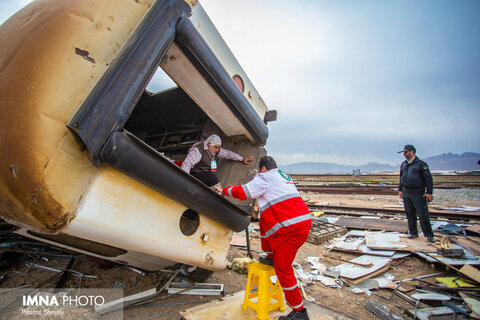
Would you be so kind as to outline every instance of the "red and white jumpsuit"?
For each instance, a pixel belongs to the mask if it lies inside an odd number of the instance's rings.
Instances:
[[[223,188],[223,194],[242,200],[256,198],[260,209],[260,230],[262,250],[273,259],[277,277],[284,291],[285,297],[291,308],[299,312],[303,307],[303,300],[297,282],[292,265],[298,250],[305,242],[308,236],[312,221],[310,212],[300,196],[291,177],[280,169],[276,168],[264,173],[260,173],[251,181],[244,185]]]

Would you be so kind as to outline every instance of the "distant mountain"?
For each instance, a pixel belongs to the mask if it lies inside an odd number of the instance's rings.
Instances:
[[[362,165],[341,165],[332,163],[320,162],[303,162],[282,166],[282,169],[291,174],[324,174],[329,173],[333,174],[338,173],[351,173],[355,170],[359,169],[361,173],[368,173],[384,171],[389,172],[397,172],[401,163],[394,165],[384,164],[373,162]],[[452,171],[464,171],[479,170],[480,167],[477,163],[480,158],[480,153],[467,152],[460,155],[451,153],[446,153],[439,155],[423,158],[423,160],[427,162],[430,167],[430,170],[435,171],[447,170]]]
[[[480,166],[476,163],[480,160],[480,153],[467,152],[460,154],[446,153],[440,155],[434,156],[429,157],[424,159],[429,165],[432,170],[457,170],[462,171],[479,170]]]

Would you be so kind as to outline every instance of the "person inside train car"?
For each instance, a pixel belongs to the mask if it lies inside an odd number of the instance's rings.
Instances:
[[[263,156],[259,162],[259,173],[252,181],[240,186],[231,186],[221,189],[219,188],[215,191],[222,191],[225,195],[242,200],[257,199],[261,211],[260,220],[260,229],[262,250],[268,255],[259,258],[261,263],[273,266],[285,294],[286,301],[293,310],[288,316],[281,316],[279,320],[294,319],[309,319],[294,273],[292,265],[298,250],[306,242],[312,222],[310,212],[300,195],[291,177],[280,169],[278,169],[275,160],[269,156]]]
[[[223,158],[243,162],[246,166],[255,158],[251,155],[243,157],[232,151],[221,148],[222,141],[218,135],[210,135],[207,139],[197,142],[189,149],[188,154],[181,167],[185,171],[201,181],[209,187],[218,186],[220,182],[216,174],[217,168],[217,162],[219,158]]]

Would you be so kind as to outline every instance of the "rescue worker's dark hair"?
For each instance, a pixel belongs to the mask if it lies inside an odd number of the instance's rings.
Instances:
[[[262,156],[264,157],[260,158],[259,165],[260,170],[264,165],[267,170],[270,170],[278,167],[274,159],[270,156]]]

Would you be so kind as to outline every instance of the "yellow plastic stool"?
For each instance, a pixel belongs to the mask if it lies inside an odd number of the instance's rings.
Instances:
[[[248,306],[257,311],[256,318],[260,320],[268,320],[269,318],[268,313],[274,309],[279,308],[281,312],[285,310],[283,299],[283,291],[278,279],[274,285],[269,277],[275,275],[275,271],[273,267],[259,263],[254,263],[249,266],[249,270],[245,292],[244,301],[242,305],[242,309],[246,310]],[[257,287],[257,291],[251,293],[250,291],[254,288],[255,284]],[[257,302],[250,301],[251,299],[257,297]],[[272,298],[277,301],[271,304],[270,303]]]

